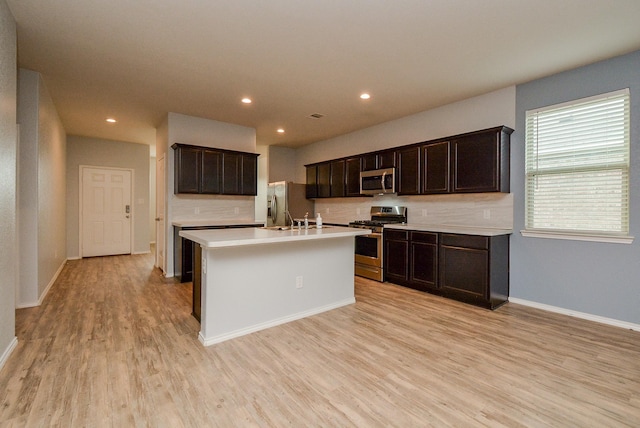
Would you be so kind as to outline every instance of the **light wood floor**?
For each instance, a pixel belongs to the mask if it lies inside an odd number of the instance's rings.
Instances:
[[[190,315],[190,285],[163,278],[148,255],[85,259],[69,262],[40,308],[17,310],[17,335],[20,342],[0,374],[0,426],[123,427],[291,426],[356,427],[397,426],[586,427],[640,426],[640,333],[509,304],[493,312],[399,287],[358,278],[356,282],[356,304],[205,348],[197,340],[198,324]]]

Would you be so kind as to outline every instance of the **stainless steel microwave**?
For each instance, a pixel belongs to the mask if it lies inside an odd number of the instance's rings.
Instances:
[[[360,194],[371,195],[395,193],[395,168],[386,168],[388,169],[383,169],[367,171],[362,171],[360,174]]]

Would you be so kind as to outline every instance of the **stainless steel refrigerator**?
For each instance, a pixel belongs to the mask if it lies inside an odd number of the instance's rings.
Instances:
[[[302,219],[308,212],[310,221],[314,219],[314,201],[306,199],[306,185],[304,184],[281,181],[268,184],[267,203],[267,226],[286,226],[291,225],[287,211],[293,219]]]

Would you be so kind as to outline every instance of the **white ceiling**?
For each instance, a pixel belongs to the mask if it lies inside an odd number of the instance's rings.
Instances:
[[[68,134],[151,144],[155,144],[155,127],[172,111],[256,128],[258,143],[297,146],[319,141],[393,119],[628,52],[640,49],[640,0],[246,0],[54,0],[6,0],[18,23],[18,66],[41,72]],[[255,100],[252,105],[242,105],[240,99],[246,96]],[[358,96],[366,90],[373,98],[363,102]],[[120,120],[113,126],[104,121],[110,115]],[[326,115],[321,120],[307,117],[315,113]],[[274,131],[280,126],[287,131],[281,136]]]

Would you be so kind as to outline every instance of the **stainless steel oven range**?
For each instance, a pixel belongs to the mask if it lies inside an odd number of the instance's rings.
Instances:
[[[382,232],[384,224],[395,223],[406,223],[407,219],[407,208],[400,206],[372,206],[370,210],[370,220],[360,220],[349,223],[350,227],[370,229],[371,233],[367,235],[355,236],[355,273],[356,275],[380,281],[384,280],[383,247]]]

